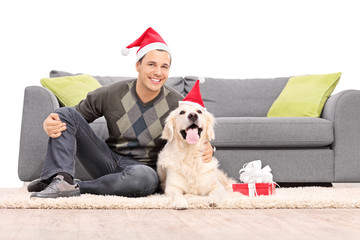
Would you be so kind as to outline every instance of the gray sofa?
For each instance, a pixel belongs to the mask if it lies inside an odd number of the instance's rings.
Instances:
[[[286,84],[289,77],[282,78],[256,79],[228,79],[206,78],[205,82],[200,85],[205,107],[215,115],[217,123],[215,129],[216,138],[212,143],[217,149],[215,154],[220,163],[220,167],[230,176],[238,180],[240,170],[244,164],[253,160],[261,159],[264,165],[271,166],[275,182],[297,183],[360,182],[360,90],[348,90],[332,95],[327,101],[320,118],[270,118],[266,117],[268,110],[279,95]],[[42,122],[49,114],[59,107],[59,103],[55,96],[47,89],[40,86],[28,86],[25,90],[21,132],[18,170],[19,178],[23,181],[30,181],[39,177],[45,157],[48,138],[42,129]],[[166,84],[184,95],[188,93],[197,79],[196,77],[176,77],[168,79]],[[106,121],[101,118],[90,125],[104,140],[107,136]],[[124,77],[104,77],[94,76],[103,86],[114,82],[132,78]],[[76,177],[84,180],[91,179],[82,166],[77,161],[77,168]],[[57,71],[51,71],[50,76],[55,77],[70,75],[69,73]]]

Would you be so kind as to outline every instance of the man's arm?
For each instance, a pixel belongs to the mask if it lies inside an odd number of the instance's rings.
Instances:
[[[87,97],[74,107],[85,119],[89,123],[102,116],[102,110],[103,102],[107,97],[107,90],[104,88],[99,88],[89,93],[88,93]],[[66,130],[66,124],[61,121],[57,113],[52,113],[43,121],[43,128],[47,135],[52,138],[56,138],[60,137],[62,132]]]
[[[74,107],[85,119],[89,124],[98,118],[103,116],[103,109],[106,104],[107,99],[108,95],[108,88],[106,87],[101,87],[87,94],[87,97]]]

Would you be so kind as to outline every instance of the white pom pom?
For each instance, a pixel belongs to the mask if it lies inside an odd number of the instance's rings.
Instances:
[[[200,83],[204,83],[205,81],[205,77],[200,77],[198,78]]]
[[[122,47],[121,54],[125,56],[129,55],[130,50],[128,48],[124,47],[123,49]]]

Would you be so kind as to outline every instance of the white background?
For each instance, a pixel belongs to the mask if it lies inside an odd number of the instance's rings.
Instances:
[[[41,78],[47,77],[50,70],[54,69],[77,73],[86,73],[96,75],[125,76],[136,76],[134,51],[127,57],[121,56],[121,48],[129,44],[137,38],[150,26],[160,33],[173,52],[173,63],[170,76],[179,76],[194,75],[208,77],[237,78],[279,77],[295,75],[343,72],[340,82],[334,92],[338,92],[345,89],[359,89],[360,23],[360,10],[356,1],[307,0],[297,1],[284,0],[221,1],[201,0],[163,1],[152,0],[120,1],[64,0],[60,1],[44,0],[9,0],[0,2],[0,62],[1,66],[0,117],[1,141],[0,187],[17,187],[22,185],[17,176],[17,166],[24,87],[31,85],[38,85]]]

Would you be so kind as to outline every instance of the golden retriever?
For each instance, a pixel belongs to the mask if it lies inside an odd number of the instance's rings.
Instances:
[[[215,139],[214,126],[214,116],[205,109],[199,106],[188,104],[181,104],[179,107],[170,113],[166,120],[165,126],[162,134],[162,138],[167,140],[167,144],[159,154],[157,165],[157,171],[159,176],[161,188],[165,194],[171,197],[173,201],[175,209],[185,209],[189,206],[184,194],[192,194],[196,195],[209,196],[209,203],[212,207],[217,203],[227,198],[232,191],[232,184],[236,182],[228,177],[218,167],[218,161],[214,156],[209,163],[203,163],[201,151],[205,142]]]

